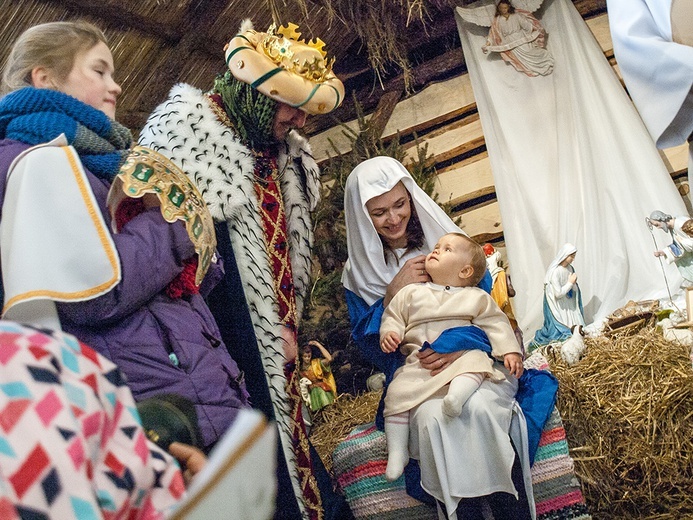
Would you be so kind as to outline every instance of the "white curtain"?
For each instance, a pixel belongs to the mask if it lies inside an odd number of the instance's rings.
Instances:
[[[569,0],[546,0],[535,14],[548,33],[547,47],[556,59],[552,75],[528,77],[501,60],[498,54],[482,54],[489,28],[470,24],[457,15],[458,28],[484,132],[502,217],[510,274],[517,293],[513,303],[527,342],[542,325],[543,278],[548,264],[565,242],[576,244],[578,251],[575,266],[583,298],[586,322],[602,322],[606,316],[629,301],[668,297],[660,262],[653,256],[655,245],[644,219],[656,208],[674,215],[686,215],[684,204],[642,122],[586,24]],[[674,266],[665,266],[672,293],[678,289],[681,279]],[[659,230],[659,247],[667,243],[666,236]]]

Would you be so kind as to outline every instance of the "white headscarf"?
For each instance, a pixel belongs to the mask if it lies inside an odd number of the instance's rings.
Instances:
[[[544,283],[546,284],[550,283],[553,272],[563,260],[564,260],[569,256],[577,252],[577,248],[573,245],[569,243],[565,243],[561,248],[556,256],[549,266],[546,272]]]
[[[441,236],[451,232],[462,232],[437,204],[418,186],[404,166],[398,161],[390,157],[374,157],[359,164],[347,178],[345,189],[345,215],[347,242],[349,257],[343,271],[342,278],[343,285],[370,305],[384,296],[388,285],[401,268],[403,263],[385,262],[382,244],[366,208],[366,201],[390,191],[401,181],[411,196],[424,233],[424,244],[420,250],[409,252],[402,260],[431,251]]]

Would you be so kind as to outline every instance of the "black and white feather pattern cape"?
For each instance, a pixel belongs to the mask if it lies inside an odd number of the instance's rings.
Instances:
[[[287,382],[283,370],[284,359],[277,301],[272,282],[273,277],[263,231],[258,200],[254,188],[254,156],[232,129],[220,123],[203,92],[187,84],[178,84],[170,91],[168,99],[152,113],[140,135],[139,144],[149,147],[168,157],[194,181],[202,194],[215,221],[226,223],[246,295],[281,437],[296,496],[301,497],[295,456],[291,448],[290,406],[286,391]],[[319,197],[319,169],[311,154],[307,140],[292,130],[282,146],[278,161],[281,190],[285,208],[291,261],[299,317],[311,279],[311,251],[313,236],[310,212],[314,209]],[[299,499],[299,504],[305,516],[305,508]]]

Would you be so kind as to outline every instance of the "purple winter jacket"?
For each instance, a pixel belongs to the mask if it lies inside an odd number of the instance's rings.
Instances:
[[[215,443],[234,420],[240,408],[249,407],[248,397],[242,375],[223,342],[216,323],[203,298],[223,276],[223,268],[216,263],[212,264],[201,286],[201,294],[171,300],[163,290],[183,270],[183,261],[195,254],[182,222],[170,224],[164,220],[157,207],[146,211],[129,221],[113,239],[119,254],[122,272],[122,281],[105,295],[85,302],[56,304],[63,329],[110,359],[122,370],[136,401],[163,393],[179,394],[194,403],[205,447]],[[12,160],[29,146],[19,141],[0,140],[0,201],[4,201],[6,174]],[[110,229],[110,216],[106,206],[109,184],[87,171],[87,177],[105,220]],[[176,355],[178,367],[171,361],[170,354]]]

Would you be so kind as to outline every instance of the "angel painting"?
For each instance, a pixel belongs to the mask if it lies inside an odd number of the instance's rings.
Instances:
[[[546,32],[540,22],[532,13],[540,7],[543,0],[514,0],[515,7],[509,0],[500,0],[477,7],[456,9],[460,16],[468,22],[485,27],[490,27],[486,43],[482,48],[483,53],[494,52],[499,53],[503,60],[511,65],[517,70],[529,76],[548,75],[553,71],[554,61],[553,57],[546,47]]]

